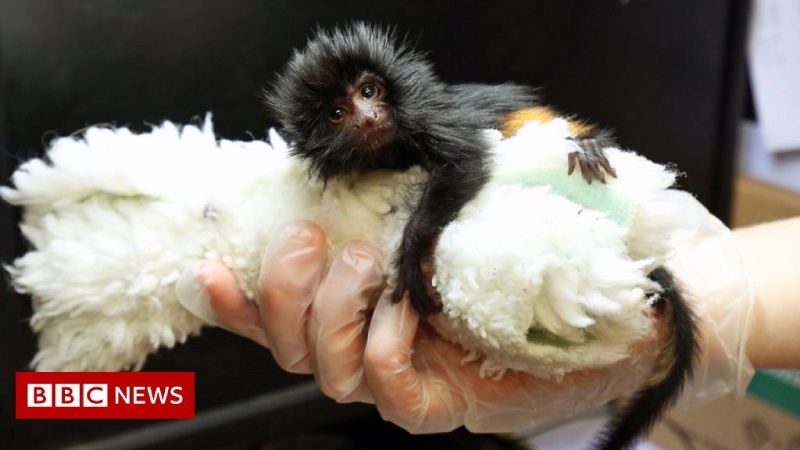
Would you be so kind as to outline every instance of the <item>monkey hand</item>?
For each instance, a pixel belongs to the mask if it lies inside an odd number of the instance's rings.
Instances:
[[[432,288],[431,281],[433,273],[432,262],[433,245],[425,251],[426,255],[420,258],[416,258],[409,252],[404,252],[397,258],[396,270],[397,274],[391,296],[392,303],[398,303],[407,295],[415,310],[423,316],[440,312],[442,307],[438,293]]]
[[[605,173],[616,178],[616,172],[610,164],[604,152],[603,148],[614,144],[609,139],[600,134],[598,137],[573,138],[580,150],[572,152],[568,154],[568,175],[571,175],[578,166],[585,181],[590,184],[595,179],[605,184]]]

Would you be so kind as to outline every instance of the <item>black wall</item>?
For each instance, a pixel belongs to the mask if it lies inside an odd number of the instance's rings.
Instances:
[[[263,137],[268,125],[258,98],[263,83],[286,61],[292,47],[301,46],[311,28],[357,18],[397,25],[399,31],[418,39],[419,47],[429,49],[441,75],[450,81],[499,82],[510,80],[542,87],[545,100],[563,110],[615,129],[621,143],[659,161],[675,163],[687,175],[680,182],[721,218],[728,218],[735,126],[740,114],[747,1],[696,0],[412,1],[172,0],[92,0],[48,1],[0,0],[0,179],[5,180],[20,161],[41,153],[47,139],[102,122],[141,129],[166,119],[184,123],[212,111],[218,133],[229,138]],[[128,444],[169,440],[209,445],[363,413],[370,408],[343,407],[321,400],[305,378],[285,375],[274,367],[267,352],[234,336],[212,331],[182,347],[155,356],[145,370],[196,370],[199,412],[207,412],[206,421],[184,422],[177,429],[161,422],[160,431],[129,435]],[[29,302],[2,286],[0,308],[0,447],[56,446],[110,436],[147,425],[141,422],[17,421],[13,419],[13,372],[25,369],[35,344],[25,322],[30,312]],[[6,263],[25,250],[16,230],[17,212],[2,203],[0,213],[0,256]],[[242,401],[266,393],[275,393],[289,385],[301,386],[279,398],[263,397],[243,406]],[[214,411],[225,405],[237,405],[240,414],[214,421]],[[206,434],[183,437],[202,427]],[[236,417],[255,417],[250,423]]]

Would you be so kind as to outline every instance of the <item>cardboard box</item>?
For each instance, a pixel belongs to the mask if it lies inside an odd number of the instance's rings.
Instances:
[[[721,399],[694,411],[674,410],[656,429],[649,440],[659,448],[666,449],[718,450],[727,449],[735,450],[768,449],[800,450],[800,371],[784,371],[770,370],[757,372],[748,389],[748,394],[744,399],[737,401],[727,398]]]

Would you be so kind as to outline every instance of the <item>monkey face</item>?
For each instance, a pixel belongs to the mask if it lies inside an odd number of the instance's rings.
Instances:
[[[379,169],[409,167],[410,155],[402,150],[404,146],[397,117],[397,108],[393,101],[392,88],[382,77],[365,68],[358,73],[344,75],[341,80],[329,82],[316,92],[320,100],[313,116],[306,115],[307,122],[302,128],[308,131],[295,140],[294,154],[310,162],[311,172],[323,179],[327,179],[341,175]]]
[[[440,105],[446,86],[438,80],[423,53],[415,51],[404,41],[397,41],[392,32],[361,23],[355,23],[349,26],[328,31],[320,30],[303,49],[297,50],[265,94],[265,102],[271,115],[280,125],[283,133],[292,144],[292,154],[308,162],[311,174],[326,180],[343,174],[380,169],[404,169],[419,161],[419,140],[424,138],[431,117],[440,117],[442,109],[433,105]]]
[[[380,77],[369,73],[364,73],[353,83],[347,85],[344,90],[345,95],[336,97],[324,112],[327,116],[327,126],[331,127],[336,134],[340,133],[348,136],[350,142],[357,147],[356,151],[362,153],[361,157],[368,157],[370,152],[377,151],[394,140],[397,130],[393,109],[388,102],[388,94],[386,85]]]

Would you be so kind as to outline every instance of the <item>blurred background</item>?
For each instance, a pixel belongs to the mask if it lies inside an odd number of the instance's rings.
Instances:
[[[658,161],[674,163],[685,175],[679,182],[725,222],[736,225],[800,213],[800,160],[791,126],[764,126],[761,117],[797,124],[797,102],[786,104],[798,90],[797,62],[800,49],[791,29],[800,30],[800,10],[796,1],[695,0],[494,1],[230,0],[50,1],[0,0],[0,178],[5,181],[20,162],[42,154],[49,140],[94,124],[109,123],[142,131],[166,119],[186,124],[213,112],[216,133],[230,139],[263,139],[270,124],[258,97],[262,88],[295,48],[303,45],[311,29],[358,18],[395,26],[429,52],[441,76],[450,82],[514,82],[541,86],[545,103],[615,130],[619,143]],[[0,297],[0,448],[282,448],[346,449],[355,448],[510,448],[515,444],[495,436],[472,436],[460,430],[444,436],[413,437],[381,421],[370,405],[337,405],[321,396],[310,378],[285,374],[274,365],[267,351],[228,333],[207,329],[202,336],[151,358],[144,370],[196,371],[197,419],[183,422],[113,421],[16,421],[13,410],[13,372],[27,370],[36,342],[26,323],[31,303],[4,285]],[[704,448],[697,442],[718,442],[721,448],[753,448],[747,439],[791,441],[769,427],[787,423],[800,429],[791,411],[754,395],[755,406],[720,406],[721,411],[743,410],[748,423],[735,414],[715,426],[698,424],[696,416],[671,418],[655,435],[661,448]],[[541,448],[568,448],[604,417],[600,410],[561,428],[549,423],[515,438]],[[20,212],[0,203],[0,258],[6,263],[26,251],[16,226]],[[760,381],[791,390],[791,376],[764,374]],[[747,43],[755,43],[758,64],[767,71],[746,70]],[[751,39],[754,28],[767,35]],[[796,50],[774,50],[793,43]]]

